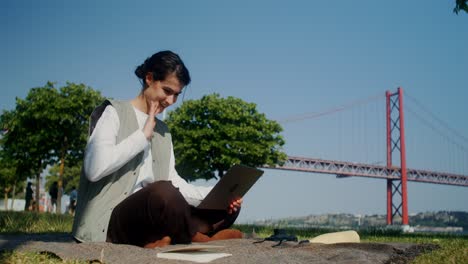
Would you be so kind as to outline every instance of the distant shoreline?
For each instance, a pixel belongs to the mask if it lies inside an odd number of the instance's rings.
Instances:
[[[386,215],[377,215],[343,214],[333,214],[311,215],[299,217],[293,217],[273,219],[266,219],[251,221],[243,221],[242,224],[262,225],[288,227],[301,228],[346,229],[387,228],[394,228],[399,229],[401,225],[401,219],[396,217],[393,225],[387,225],[386,220]],[[458,211],[439,211],[437,212],[425,212],[410,215],[409,223],[410,221],[411,232],[451,233],[467,234],[468,230],[468,212]]]

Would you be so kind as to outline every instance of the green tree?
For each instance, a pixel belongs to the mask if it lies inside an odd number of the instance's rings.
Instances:
[[[2,190],[4,195],[5,206],[5,210],[8,210],[8,206],[6,201],[8,200],[8,196],[15,182],[15,170],[11,163],[5,156],[6,153],[3,150],[3,135],[4,131],[0,136],[0,190]]]
[[[222,98],[217,94],[205,96],[198,100],[187,100],[180,107],[169,113],[167,123],[170,128],[173,139],[176,159],[176,168],[182,177],[190,181],[198,179],[207,179],[216,178],[216,173],[220,178],[234,164],[242,164],[254,167],[266,165],[281,164],[286,159],[286,155],[281,149],[284,144],[284,140],[280,134],[282,128],[277,122],[267,119],[264,114],[257,112],[255,104],[246,102],[240,99],[232,97]]]
[[[15,170],[14,166],[10,166],[12,165],[2,157],[0,157],[0,189],[3,190],[4,196],[5,206],[5,210],[8,210],[8,204],[7,202],[9,197],[9,193],[12,192],[14,184],[16,183],[15,178]]]
[[[7,131],[4,136],[4,147],[9,156],[20,162],[19,167],[32,169],[36,177],[36,201],[39,197],[40,175],[47,165],[60,164],[58,181],[59,185],[58,209],[60,209],[63,170],[66,162],[70,162],[71,167],[82,159],[88,132],[88,118],[95,106],[104,100],[100,93],[82,84],[67,83],[67,85],[59,89],[55,88],[53,83],[48,82],[45,86],[31,89],[25,99],[17,99],[16,108],[11,111],[4,111],[1,118],[2,128]]]
[[[50,82],[46,86],[38,88],[32,88],[24,100],[16,98],[16,109],[9,111],[4,111],[1,118],[2,128],[5,132],[3,138],[3,150],[8,158],[17,162],[17,178],[23,179],[22,172],[29,170],[33,172],[36,178],[36,201],[39,201],[40,175],[47,165],[53,161],[50,149],[52,149],[52,143],[47,136],[50,129],[48,110],[50,103],[56,101],[58,94]],[[35,210],[38,210],[37,205]]]
[[[12,194],[12,199],[15,199],[15,190],[17,189],[22,190],[25,185],[25,180],[33,174],[33,173],[28,166],[28,163],[21,160],[16,160],[10,156],[9,157],[9,152],[5,150],[4,145],[5,138],[4,135],[8,131],[2,131],[0,138],[0,190],[4,190],[4,200],[7,201],[11,192]],[[7,119],[8,114],[0,116],[0,125]],[[8,205],[5,201],[5,209],[8,210]]]
[[[467,14],[468,12],[468,0],[456,0],[456,5],[453,11],[454,12],[457,14],[462,10],[466,12]]]
[[[60,88],[57,100],[52,106],[49,115],[53,121],[51,122],[52,128],[49,134],[50,139],[55,143],[51,149],[53,156],[57,158],[56,162],[60,163],[57,182],[59,190],[57,202],[57,207],[60,211],[61,205],[61,201],[65,163],[69,162],[69,168],[72,168],[82,161],[88,135],[88,119],[95,107],[104,100],[100,93],[82,84],[67,83],[64,87]]]

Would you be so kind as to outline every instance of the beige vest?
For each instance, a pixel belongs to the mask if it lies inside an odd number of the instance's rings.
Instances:
[[[142,163],[143,151],[116,171],[96,182],[91,182],[87,179],[82,170],[78,192],[77,204],[72,233],[74,237],[80,241],[86,241],[101,242],[106,240],[107,231],[108,225],[113,208],[128,196],[132,194],[132,190],[136,182],[140,167]],[[162,180],[168,180],[169,172],[169,162],[171,154],[171,137],[167,125],[158,118],[151,143],[151,150],[153,161],[153,172],[155,181]],[[90,136],[105,107],[111,104],[117,111],[120,122],[120,126],[116,142],[119,143],[130,135],[139,128],[134,110],[129,101],[121,101],[107,100],[94,110],[90,118]]]

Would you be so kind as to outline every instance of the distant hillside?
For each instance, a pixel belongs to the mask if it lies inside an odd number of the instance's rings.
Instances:
[[[342,214],[325,214],[323,215],[312,215],[301,217],[294,217],[279,219],[274,219],[255,221],[254,224],[261,225],[280,225],[286,227],[311,227],[340,228],[360,228],[371,227],[386,226],[386,215],[364,215]],[[437,227],[461,227],[465,230],[468,230],[468,212],[448,211],[441,211],[437,212],[427,212],[410,215],[410,226]],[[402,223],[400,218],[395,219],[395,224]]]

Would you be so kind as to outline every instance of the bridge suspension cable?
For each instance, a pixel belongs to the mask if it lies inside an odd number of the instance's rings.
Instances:
[[[329,109],[325,111],[316,113],[308,113],[277,120],[277,122],[281,123],[281,124],[300,121],[308,119],[312,119],[332,114],[352,108],[361,105],[369,103],[369,102],[384,98],[381,94],[377,94],[363,99],[359,99],[348,104]]]
[[[416,119],[408,124],[414,127],[417,120],[425,129],[414,129],[413,133],[408,135],[413,146],[409,152],[409,156],[414,155],[411,161],[415,163],[419,162],[421,165],[412,165],[418,167],[425,166],[423,167],[431,166],[430,170],[447,171],[459,174],[468,174],[468,139],[459,132],[447,124],[447,122],[437,116],[415,98],[405,92],[404,95],[410,99],[411,104],[406,103],[406,110],[410,115]],[[424,159],[421,158],[421,153],[424,153]],[[430,136],[429,132],[433,132],[434,136]]]
[[[410,95],[405,91],[404,94],[407,97],[412,101],[435,120],[438,122],[449,131],[464,142],[463,144],[468,144],[468,138],[460,133],[455,129],[448,125],[445,121],[438,117],[433,113],[426,107],[415,98],[414,97]]]

